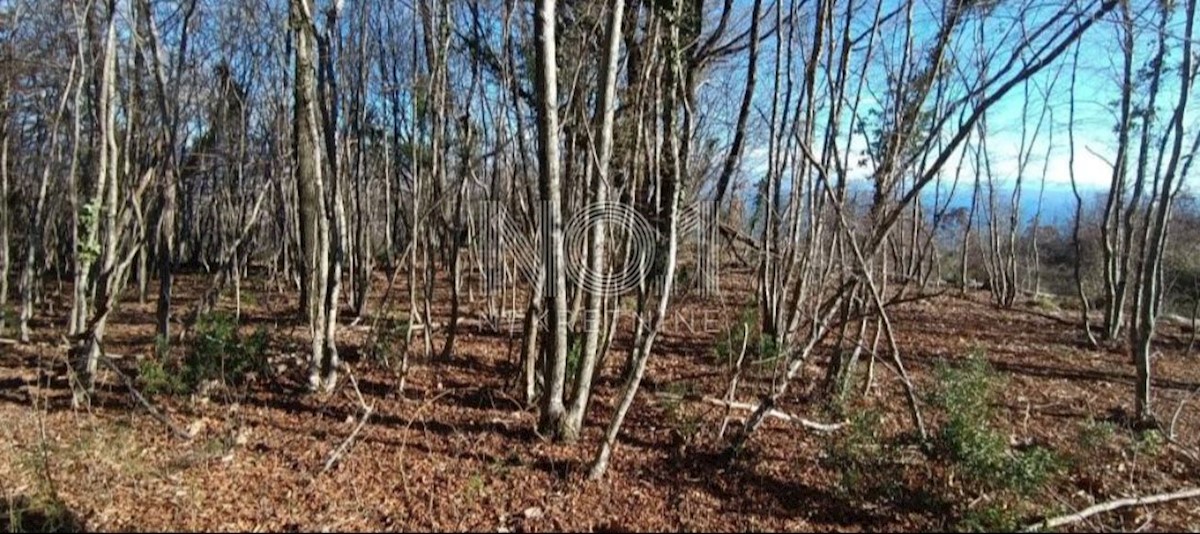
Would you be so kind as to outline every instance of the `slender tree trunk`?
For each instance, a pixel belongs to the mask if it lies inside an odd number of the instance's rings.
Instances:
[[[104,305],[95,306],[105,301],[114,281],[112,269],[115,265],[119,232],[116,222],[118,191],[118,160],[115,126],[117,97],[116,92],[117,49],[116,44],[116,4],[110,1],[107,10],[107,18],[96,107],[98,122],[96,161],[96,180],[92,198],[84,208],[85,214],[84,265],[86,271],[99,261],[98,270],[95,276],[87,279],[84,300],[85,320],[77,348],[75,375],[77,381],[73,403],[77,406],[83,403],[92,393],[109,311]]]
[[[1128,3],[1121,3],[1122,19],[1123,80],[1117,128],[1118,144],[1112,179],[1101,227],[1104,258],[1106,296],[1104,337],[1112,341],[1119,336],[1124,320],[1128,271],[1128,263],[1121,260],[1126,254],[1120,245],[1126,242],[1121,224],[1124,207],[1124,193],[1128,166],[1129,140],[1132,127],[1132,101],[1134,89],[1134,31],[1132,17]]]
[[[19,320],[19,338],[22,343],[28,343],[30,339],[29,321],[33,315],[34,296],[33,289],[37,276],[36,256],[42,252],[46,220],[46,203],[53,165],[60,151],[58,145],[60,124],[67,105],[76,89],[76,72],[78,65],[78,58],[73,58],[70,73],[62,91],[62,95],[58,105],[55,117],[51,124],[48,158],[44,165],[38,187],[38,191],[31,216],[31,222],[26,230],[26,240],[27,244],[18,284],[18,288],[21,295],[21,308]],[[7,167],[0,164],[0,172],[7,172]]]
[[[968,277],[968,257],[971,234],[974,224],[978,202],[981,191],[981,184],[979,174],[975,171],[971,202],[967,217],[964,226],[961,251],[960,252],[960,292],[965,293],[967,287]]]
[[[549,329],[547,359],[545,369],[546,385],[543,395],[539,427],[545,432],[551,432],[557,437],[561,435],[565,415],[564,394],[567,353],[567,300],[562,211],[562,186],[560,174],[557,63],[555,25],[556,0],[539,0],[536,6],[534,28],[537,44],[537,58],[536,77],[538,122],[539,188],[545,216],[542,221],[544,254],[543,263],[547,278],[546,295]]]
[[[602,304],[609,296],[602,285],[606,263],[606,232],[603,213],[588,211],[600,215],[593,220],[589,237],[588,273],[592,276],[584,281],[583,288],[586,292],[585,331],[582,358],[569,409],[562,430],[564,440],[578,439],[588,403],[600,346],[600,333],[603,322]],[[598,156],[592,176],[591,192],[592,204],[596,209],[606,209],[610,186],[609,181],[613,139],[613,126],[615,113],[616,81],[621,40],[621,26],[624,15],[624,0],[612,0],[601,67],[601,78],[603,84],[597,106],[599,127]]]
[[[5,333],[10,314],[8,306],[9,294],[9,278],[11,267],[10,234],[9,169],[9,127],[8,80],[0,80],[0,336]]]
[[[1174,181],[1179,177],[1178,169],[1181,162],[1184,137],[1184,119],[1191,94],[1193,78],[1193,51],[1195,15],[1197,0],[1189,0],[1187,4],[1187,19],[1182,56],[1179,95],[1170,126],[1172,145],[1156,203],[1153,207],[1155,213],[1143,243],[1144,257],[1138,283],[1138,304],[1130,341],[1136,368],[1135,414],[1139,421],[1148,422],[1153,420],[1151,397],[1151,355],[1157,317],[1161,306],[1161,279],[1162,257],[1166,246],[1172,205],[1177,191]]]
[[[605,435],[590,469],[589,478],[595,480],[602,478],[608,468],[618,435],[643,379],[655,339],[666,315],[675,276],[678,245],[680,189],[681,168],[678,161],[681,156],[681,141],[678,129],[678,104],[681,91],[682,71],[680,57],[679,26],[671,23],[667,28],[666,58],[667,80],[663,109],[663,119],[667,146],[662,209],[666,243],[665,252],[662,258],[663,272],[660,293],[657,304],[652,313],[648,327],[633,353],[632,367],[623,385],[616,410],[606,430]],[[673,8],[676,17],[682,12],[681,5],[677,2]]]
[[[1073,263],[1073,270],[1077,292],[1081,305],[1081,316],[1084,332],[1091,346],[1096,347],[1098,343],[1096,338],[1092,331],[1090,316],[1091,308],[1089,298],[1084,285],[1082,272],[1083,258],[1083,249],[1080,235],[1083,215],[1083,201],[1077,185],[1075,166],[1075,157],[1076,153],[1074,128],[1075,114],[1075,93],[1077,77],[1079,51],[1080,47],[1077,42],[1072,64],[1068,126],[1068,144],[1069,156],[1068,169],[1072,192],[1075,199],[1075,209],[1072,227],[1072,239],[1075,257]]]

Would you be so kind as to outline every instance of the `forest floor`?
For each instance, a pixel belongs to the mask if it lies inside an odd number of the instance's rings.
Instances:
[[[867,356],[844,412],[878,414],[865,439],[875,457],[850,466],[842,453],[856,424],[827,435],[772,418],[733,461],[716,435],[727,410],[701,400],[724,395],[731,374],[714,349],[745,309],[739,298],[679,297],[653,352],[647,378],[620,436],[610,471],[601,482],[586,481],[587,469],[615,402],[630,329],[622,328],[600,378],[583,437],[577,444],[550,443],[535,432],[536,411],[523,406],[516,382],[520,332],[465,323],[451,358],[442,362],[414,356],[403,392],[395,373],[370,354],[370,327],[376,310],[393,319],[407,309],[408,291],[397,287],[385,296],[386,280],[379,274],[367,318],[355,325],[345,316],[338,344],[372,413],[344,455],[324,474],[324,465],[359,424],[362,410],[346,375],[332,395],[304,394],[307,327],[295,315],[295,298],[256,278],[242,286],[242,329],[266,328],[271,371],[243,386],[212,390],[206,395],[154,395],[150,400],[191,439],[178,438],[139,404],[113,372],[103,371],[90,408],[72,409],[65,374],[66,289],[48,298],[34,322],[34,344],[0,343],[0,524],[4,529],[64,527],[98,530],[474,530],[478,531],[811,530],[815,531],[957,529],[1002,516],[1015,526],[1113,499],[1185,489],[1200,481],[1200,465],[1192,451],[1200,445],[1200,367],[1185,353],[1185,331],[1168,327],[1154,362],[1155,410],[1165,423],[1174,417],[1175,440],[1150,440],[1122,425],[1133,399],[1134,368],[1123,348],[1088,349],[1077,325],[1077,313],[1030,300],[1007,312],[992,306],[986,293],[945,295],[901,305],[892,312],[903,360],[918,388],[932,434],[944,421],[926,397],[937,390],[937,362],[960,360],[981,352],[997,373],[999,395],[991,402],[996,430],[1015,448],[1035,444],[1052,451],[1062,464],[1056,477],[1019,500],[966,483],[953,465],[910,444],[913,431],[900,382],[882,360],[874,366],[874,385],[864,397]],[[132,297],[114,314],[105,351],[130,377],[138,374],[139,361],[154,354],[153,298],[141,305]],[[1068,528],[1114,530],[1198,530],[1200,502],[1185,500],[1100,514]],[[837,416],[814,400],[827,354],[815,356],[778,407],[784,411],[824,422]],[[770,383],[770,362],[749,366],[737,400],[750,403]],[[192,273],[179,277],[176,302],[188,307],[208,278]],[[445,318],[445,283],[438,294]],[[750,293],[726,286],[725,294]],[[444,340],[434,335],[435,354]]]

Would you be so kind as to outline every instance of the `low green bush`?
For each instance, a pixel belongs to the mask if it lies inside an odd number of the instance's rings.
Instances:
[[[986,491],[1008,491],[1027,496],[1043,487],[1048,479],[1062,470],[1062,463],[1055,453],[1045,448],[1036,446],[1018,450],[1009,447],[1007,438],[991,424],[994,416],[991,404],[996,390],[1001,387],[1003,382],[980,353],[975,353],[962,365],[940,365],[937,370],[938,382],[932,401],[945,414],[946,420],[937,436],[937,447],[951,463],[951,467],[959,471],[968,483]]]
[[[261,327],[248,336],[241,334],[237,320],[229,313],[215,312],[199,317],[192,337],[193,343],[182,359],[173,360],[163,354],[158,358],[141,362],[139,366],[139,381],[144,391],[149,394],[181,394],[196,391],[202,383],[216,381],[226,385],[241,385],[253,374],[265,374],[270,370],[265,354],[268,339],[266,330]]]

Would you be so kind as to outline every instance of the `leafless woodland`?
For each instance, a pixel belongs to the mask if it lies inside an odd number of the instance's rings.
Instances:
[[[1200,374],[1193,366],[1200,297],[1200,214],[1192,165],[1198,150],[1196,0],[607,0],[358,0],[0,0],[0,427],[1,524],[10,531],[76,529],[363,529],[492,530],[1196,529],[1200,468]],[[603,218],[574,226],[593,206],[628,207],[652,232]],[[620,292],[583,282],[573,271],[608,277],[632,264],[636,275]],[[1047,207],[1056,193],[1070,205],[1056,219]]]

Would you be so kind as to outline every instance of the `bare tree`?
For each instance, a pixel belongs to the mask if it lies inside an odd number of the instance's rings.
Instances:
[[[1165,169],[1161,168],[1161,180],[1155,179],[1155,199],[1147,214],[1149,221],[1142,239],[1142,257],[1136,289],[1136,309],[1130,336],[1131,349],[1136,369],[1135,413],[1139,421],[1151,421],[1153,417],[1151,401],[1151,372],[1152,342],[1162,301],[1162,260],[1168,237],[1171,210],[1183,180],[1200,146],[1200,136],[1195,136],[1189,154],[1184,155],[1185,121],[1195,76],[1193,50],[1195,24],[1196,0],[1186,2],[1186,24],[1181,62],[1179,68],[1179,92],[1164,140],[1170,140],[1170,153],[1165,155]],[[1169,17],[1168,5],[1162,5],[1163,17]]]
[[[304,260],[300,265],[305,309],[308,315],[312,342],[312,351],[309,374],[310,389],[332,388],[336,381],[336,351],[334,339],[336,315],[331,316],[330,305],[337,306],[331,261],[333,250],[329,210],[327,205],[319,133],[318,104],[316,76],[317,61],[315,57],[316,25],[310,0],[292,0],[291,14],[295,40],[295,82],[294,86],[295,118],[294,125],[300,220],[301,244]]]
[[[602,304],[608,296],[600,282],[607,263],[606,246],[606,229],[602,218],[592,224],[588,245],[588,273],[594,276],[589,287],[585,284],[586,296],[583,350],[578,375],[575,379],[571,401],[563,427],[564,438],[571,440],[577,439],[588,407],[596,364],[599,357],[603,315]],[[605,37],[604,53],[601,59],[601,87],[596,110],[599,135],[596,148],[597,156],[590,186],[591,205],[601,209],[606,208],[609,198],[614,120],[618,63],[622,38],[622,24],[624,16],[624,0],[614,0],[611,6]]]
[[[539,427],[557,436],[562,435],[565,418],[565,408],[563,400],[568,347],[567,330],[567,292],[563,235],[562,190],[560,167],[557,60],[555,24],[556,2],[552,0],[538,0],[534,17],[534,30],[537,43],[536,66],[539,191],[543,208],[542,228],[543,264],[547,279],[545,296],[549,332],[547,340],[544,373],[546,384],[543,394]]]
[[[1075,47],[1071,70],[1070,87],[1069,91],[1068,140],[1069,159],[1068,166],[1071,188],[1075,201],[1075,208],[1072,223],[1072,240],[1074,252],[1073,271],[1076,289],[1081,305],[1081,316],[1084,332],[1090,344],[1094,347],[1098,345],[1096,338],[1092,331],[1090,315],[1091,309],[1090,300],[1086,291],[1082,274],[1083,254],[1082,242],[1080,237],[1083,215],[1083,200],[1080,194],[1076,176],[1075,118],[1076,108],[1076,87],[1080,46],[1077,42]]]

